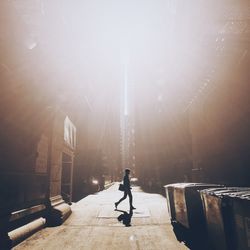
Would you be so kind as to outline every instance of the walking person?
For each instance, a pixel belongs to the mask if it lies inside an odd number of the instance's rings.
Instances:
[[[130,210],[135,209],[137,208],[133,207],[133,198],[131,190],[132,189],[130,185],[130,178],[129,180],[130,169],[126,168],[128,169],[125,169],[125,174],[123,179],[124,191],[124,196],[117,202],[115,202],[115,207],[117,210],[117,207],[120,203],[121,202],[127,198],[128,195],[129,197]]]

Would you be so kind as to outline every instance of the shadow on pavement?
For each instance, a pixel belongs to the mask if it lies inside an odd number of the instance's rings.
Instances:
[[[131,220],[133,215],[133,211],[134,210],[130,209],[129,213],[123,210],[120,210],[116,209],[115,211],[121,212],[121,213],[117,218],[118,221],[123,223],[124,225],[124,226],[128,227],[131,226]]]

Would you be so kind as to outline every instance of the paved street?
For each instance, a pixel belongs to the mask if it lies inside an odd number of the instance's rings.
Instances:
[[[133,214],[130,227],[125,227],[122,222],[118,221],[117,217],[124,212],[114,211],[114,203],[122,196],[122,192],[118,191],[118,183],[106,190],[98,193],[94,195],[90,195],[78,202],[72,205],[72,214],[69,218],[62,226],[43,229],[14,248],[16,250],[29,250],[83,249],[94,250],[99,249],[103,250],[108,249],[115,249],[124,250],[132,249],[155,250],[159,249],[170,250],[189,249],[177,241],[174,234],[169,220],[165,198],[160,195],[142,192],[139,187],[134,187],[132,191],[134,196],[134,206],[137,208]],[[119,204],[118,210],[128,211],[129,206],[128,199]]]

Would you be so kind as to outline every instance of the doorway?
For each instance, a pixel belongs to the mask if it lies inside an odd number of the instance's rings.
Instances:
[[[73,169],[73,157],[70,155],[63,152],[62,157],[62,167],[61,190],[61,194],[66,203],[71,203],[72,199],[72,187]]]

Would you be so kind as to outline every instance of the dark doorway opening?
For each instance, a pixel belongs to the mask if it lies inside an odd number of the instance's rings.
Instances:
[[[62,156],[62,170],[61,189],[61,194],[66,203],[71,203],[72,199],[72,185],[73,167],[73,157],[65,153],[63,153]]]

